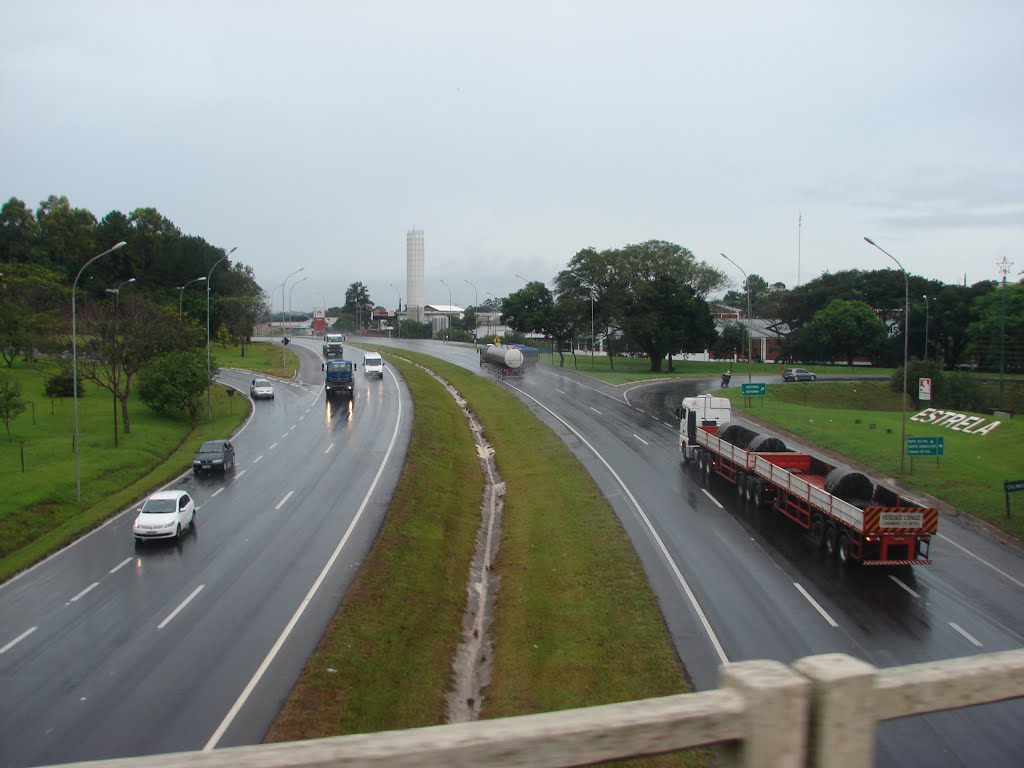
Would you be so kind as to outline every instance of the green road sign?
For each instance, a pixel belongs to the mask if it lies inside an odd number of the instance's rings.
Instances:
[[[741,393],[743,397],[756,396],[765,396],[766,392],[766,383],[747,383],[741,385]]]
[[[918,456],[944,456],[944,437],[906,437],[906,454],[911,457]]]

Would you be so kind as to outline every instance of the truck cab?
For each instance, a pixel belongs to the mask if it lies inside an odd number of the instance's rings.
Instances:
[[[384,371],[384,362],[380,354],[375,352],[366,352],[364,355],[364,372],[365,376],[376,376],[383,379]]]
[[[684,398],[680,407],[676,409],[675,414],[680,420],[680,430],[679,435],[680,449],[686,459],[692,458],[693,450],[696,445],[696,431],[699,426],[720,428],[729,423],[731,416],[731,401],[727,398],[714,396],[710,394],[704,394],[693,397]]]
[[[358,365],[348,360],[332,360],[322,363],[322,369],[325,374],[325,389],[328,400],[336,393],[351,399],[353,395],[354,385],[353,374]]]
[[[344,350],[343,346],[344,338],[343,334],[333,334],[329,333],[324,336],[322,351],[325,358],[329,358],[336,357],[340,358],[344,356]]]

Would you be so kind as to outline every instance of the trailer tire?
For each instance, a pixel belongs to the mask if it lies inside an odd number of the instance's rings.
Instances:
[[[747,502],[752,504],[754,500],[754,486],[757,482],[757,477],[750,477],[745,484],[744,489],[744,497]]]
[[[745,495],[745,489],[748,479],[746,473],[742,472],[738,472],[736,481],[737,497],[742,501]]]
[[[713,472],[714,456],[709,453],[706,458],[705,463],[704,470],[706,479],[710,479]]]
[[[825,549],[826,553],[830,558],[836,555],[839,533],[836,528],[832,523],[826,524],[825,545]]]
[[[815,513],[812,519],[809,531],[810,538],[815,551],[820,551],[824,547],[826,530],[826,524],[821,514]]]
[[[767,492],[764,483],[760,481],[755,481],[754,484],[753,495],[755,507],[762,508],[766,506],[767,498]]]
[[[839,561],[845,565],[850,566],[856,565],[860,562],[852,557],[850,536],[844,532],[839,535],[837,545],[837,557]]]

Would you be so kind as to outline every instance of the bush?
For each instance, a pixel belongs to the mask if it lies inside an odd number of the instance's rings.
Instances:
[[[140,370],[138,376],[138,391],[140,398],[156,412],[170,416],[178,415],[183,411],[187,413],[191,421],[195,421],[202,407],[202,396],[208,386],[206,354],[202,351],[193,349],[170,352],[151,359]]]
[[[952,372],[944,375],[942,397],[939,403],[944,407],[960,410],[980,412],[986,409],[988,399],[974,376],[968,373],[958,372]]]
[[[45,385],[45,392],[48,397],[57,397],[61,398],[74,396],[74,389],[75,383],[73,374],[70,373],[66,374],[62,374],[48,378]],[[78,397],[83,397],[85,393],[83,383],[80,379],[77,383],[78,387]]]

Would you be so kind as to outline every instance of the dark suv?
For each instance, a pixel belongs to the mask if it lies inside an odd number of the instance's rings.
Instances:
[[[229,471],[233,471],[235,463],[235,451],[229,440],[213,440],[204,442],[196,454],[193,461],[193,471],[197,475],[203,472],[221,472],[225,474]]]

